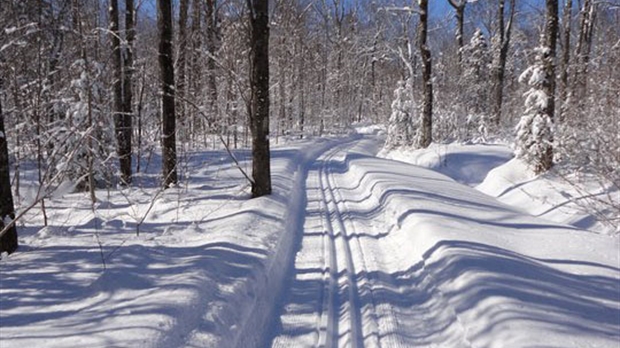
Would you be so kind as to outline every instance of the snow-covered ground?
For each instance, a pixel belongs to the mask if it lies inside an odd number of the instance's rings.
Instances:
[[[422,150],[396,149],[388,151],[382,150],[379,156],[421,166],[435,170],[491,196],[525,213],[544,218],[555,222],[572,225],[579,228],[606,234],[618,234],[618,222],[617,209],[609,209],[609,205],[620,206],[620,191],[594,177],[581,174],[560,175],[556,169],[543,175],[535,175],[523,161],[513,158],[513,151],[509,146],[500,144],[433,144],[427,149]]]
[[[160,193],[152,176],[145,176],[138,188],[97,192],[100,202],[93,212],[85,194],[68,194],[48,202],[49,227],[43,228],[41,215],[31,214],[20,232],[21,251],[0,260],[0,347],[419,347],[617,347],[620,341],[620,237],[596,233],[528,214],[529,203],[515,207],[471,187],[477,185],[493,196],[507,184],[486,174],[511,159],[510,153],[499,146],[479,145],[475,148],[435,150],[437,162],[428,151],[425,165],[438,171],[374,156],[381,147],[380,137],[370,134],[290,143],[273,149],[274,195],[248,201],[248,186],[223,152],[190,153],[183,163],[185,178],[179,186]],[[242,166],[247,166],[248,153],[241,152]]]

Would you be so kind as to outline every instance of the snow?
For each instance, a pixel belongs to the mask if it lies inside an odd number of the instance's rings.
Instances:
[[[490,171],[484,182],[479,185],[477,189],[494,197],[504,203],[518,208],[525,213],[551,220],[560,223],[573,225],[575,227],[606,234],[612,234],[617,233],[616,227],[605,222],[599,214],[608,214],[603,206],[594,212],[591,204],[585,206],[584,203],[593,203],[588,200],[613,201],[612,204],[620,205],[620,194],[609,187],[601,184],[594,178],[584,180],[573,175],[564,178],[553,172],[538,176],[520,159],[513,159],[505,164]],[[614,217],[608,215],[608,220]]]
[[[511,151],[502,145],[435,145],[428,151],[381,154],[401,161],[375,157],[382,144],[381,130],[360,126],[364,134],[292,142],[272,148],[273,195],[249,201],[249,187],[223,151],[188,153],[181,182],[177,187],[160,192],[156,179],[160,168],[136,177],[134,188],[97,192],[99,201],[94,212],[84,193],[70,193],[70,186],[65,184],[47,204],[49,225],[43,228],[41,215],[33,211],[20,229],[20,251],[0,260],[0,346],[5,347],[301,347],[312,346],[347,347],[527,347],[544,345],[551,347],[616,347],[620,336],[620,274],[619,237],[595,233],[525,213],[528,201],[516,208],[491,196],[510,187],[517,193],[526,181],[538,180],[511,158]],[[247,150],[235,153],[245,169],[249,166]],[[406,156],[435,170],[405,163]]]

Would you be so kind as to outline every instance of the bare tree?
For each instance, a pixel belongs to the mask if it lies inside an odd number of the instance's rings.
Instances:
[[[428,0],[419,0],[420,12],[418,27],[418,41],[422,64],[423,101],[420,127],[418,131],[418,137],[416,146],[419,148],[426,148],[432,143],[432,122],[433,100],[432,68],[431,51],[427,44],[428,20]]]
[[[176,72],[176,102],[177,100],[176,108],[181,126],[182,130],[184,124],[188,123],[185,105],[186,93],[186,72],[188,51],[189,41],[187,29],[189,5],[189,0],[179,0],[179,7],[178,32],[178,50]]]
[[[546,10],[545,27],[543,40],[543,44],[546,50],[543,63],[546,78],[544,80],[542,84],[543,90],[547,96],[547,102],[542,111],[549,117],[552,124],[555,114],[555,65],[558,30],[558,0],[546,0]],[[545,154],[540,160],[540,165],[537,171],[541,172],[549,170],[553,164],[553,147],[551,142],[547,147]],[[554,139],[551,136],[551,141]]]
[[[457,22],[457,26],[456,37],[458,48],[457,55],[459,64],[463,63],[462,62],[462,49],[464,46],[464,20],[465,8],[468,0],[448,0],[449,4],[453,7],[455,11],[455,15]]]
[[[269,110],[270,106],[269,89],[269,25],[268,0],[247,0],[250,15],[251,33],[251,104],[251,122],[253,165],[252,178],[252,197],[258,197],[270,194],[272,190],[271,184],[269,134]]]
[[[217,2],[216,0],[206,0],[206,42],[208,54],[206,65],[207,65],[207,91],[209,116],[212,123],[215,123],[218,114],[217,97],[218,96],[216,78],[216,62],[215,57],[217,49],[216,41],[217,31],[217,14],[216,10]]]
[[[499,0],[499,6],[497,14],[497,31],[492,40],[492,46],[494,50],[494,57],[491,66],[491,91],[490,106],[492,123],[499,127],[502,115],[502,109],[504,90],[505,69],[512,29],[515,10],[515,0],[508,0],[508,23],[505,25],[505,0]]]
[[[563,13],[562,48],[562,53],[559,80],[560,78],[558,102],[560,103],[560,107],[558,121],[562,122],[564,118],[566,105],[569,91],[568,78],[569,74],[568,72],[570,64],[570,55],[571,45],[570,45],[572,14],[572,4],[573,0],[564,0],[565,2]]]
[[[113,101],[115,130],[117,143],[117,151],[119,158],[121,174],[121,183],[126,184],[131,183],[132,170],[131,165],[131,155],[132,151],[131,144],[132,131],[131,82],[132,54],[130,45],[133,41],[133,0],[126,0],[126,17],[125,22],[126,36],[128,43],[128,49],[124,51],[121,44],[122,36],[119,21],[119,7],[118,0],[111,0],[109,9],[110,25],[110,32],[112,48],[112,61],[114,73],[113,88]]]
[[[173,47],[172,43],[173,37],[172,7],[171,0],[157,0],[158,10],[159,46],[159,61],[161,81],[162,101],[162,150],[163,186],[166,188],[177,183],[176,134],[176,125],[174,79]]]
[[[580,13],[580,20],[579,35],[576,47],[576,55],[575,53],[576,62],[574,80],[574,96],[577,103],[577,110],[578,114],[576,122],[583,122],[582,116],[585,106],[587,91],[588,68],[590,61],[595,18],[596,16],[596,5],[593,0],[584,0]]]
[[[17,231],[14,223],[15,213],[10,183],[9,164],[7,141],[4,124],[4,116],[2,110],[2,105],[0,99],[0,252],[6,252],[10,254],[16,250],[18,246]],[[2,235],[1,232],[7,227],[9,228]]]
[[[133,83],[134,61],[133,55],[135,35],[135,15],[134,0],[125,0],[125,34],[126,46],[123,56],[123,112],[122,143],[120,161],[121,159],[121,172],[123,181],[127,183],[131,183],[132,168],[131,167],[132,145],[133,121]]]

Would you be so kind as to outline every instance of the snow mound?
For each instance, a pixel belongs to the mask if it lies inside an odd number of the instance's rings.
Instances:
[[[484,179],[489,171],[494,168],[509,161],[513,156],[513,151],[508,147],[503,145],[485,144],[439,144],[433,143],[427,149],[413,150],[406,148],[399,148],[387,150],[383,150],[379,153],[379,157],[392,159],[428,168],[434,170],[450,177],[456,181],[471,186],[479,185]]]

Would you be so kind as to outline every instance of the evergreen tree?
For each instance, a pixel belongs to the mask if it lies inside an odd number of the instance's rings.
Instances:
[[[528,84],[530,88],[525,94],[526,99],[525,102],[526,109],[525,113],[521,118],[517,126],[517,130],[515,148],[515,155],[524,160],[533,167],[537,173],[544,171],[545,166],[541,161],[550,150],[552,145],[551,128],[552,123],[550,117],[545,111],[551,98],[544,89],[543,85],[548,78],[545,70],[544,61],[550,52],[547,47],[538,47],[536,50],[535,63],[523,72],[519,78],[519,82]]]
[[[555,67],[556,47],[558,28],[558,0],[546,0],[546,11],[544,32],[541,38],[541,46],[536,49],[535,64],[524,71],[519,80],[523,81],[527,80],[531,88],[526,94],[526,113],[521,119],[517,128],[516,155],[526,160],[534,169],[535,173],[541,173],[550,169],[553,164],[553,140],[552,127],[555,110]]]
[[[467,114],[467,123],[468,135],[473,136],[472,132],[477,132],[479,137],[484,141],[486,139],[488,127],[488,118],[485,111],[487,92],[489,89],[489,72],[490,58],[487,41],[480,29],[477,29],[470,41],[462,50],[463,68],[462,84],[464,94],[468,98],[464,101]]]
[[[72,80],[70,90],[74,96],[67,103],[68,108],[65,117],[56,121],[50,131],[52,141],[56,144],[50,157],[55,160],[55,170],[66,180],[73,181],[77,189],[81,191],[89,190],[97,186],[101,186],[108,181],[111,175],[111,166],[109,162],[113,152],[114,132],[107,126],[112,123],[111,117],[102,111],[101,103],[103,88],[98,82],[103,69],[99,64],[81,59],[72,64],[72,69],[77,73],[77,77]],[[92,174],[93,183],[89,182]]]
[[[409,97],[407,85],[411,83],[411,79],[406,82],[402,81],[398,81],[398,86],[394,91],[394,99],[391,105],[392,111],[388,124],[388,136],[386,142],[386,147],[391,148],[408,145],[410,146],[414,128],[413,124],[414,120],[412,113],[413,108],[413,102]]]

